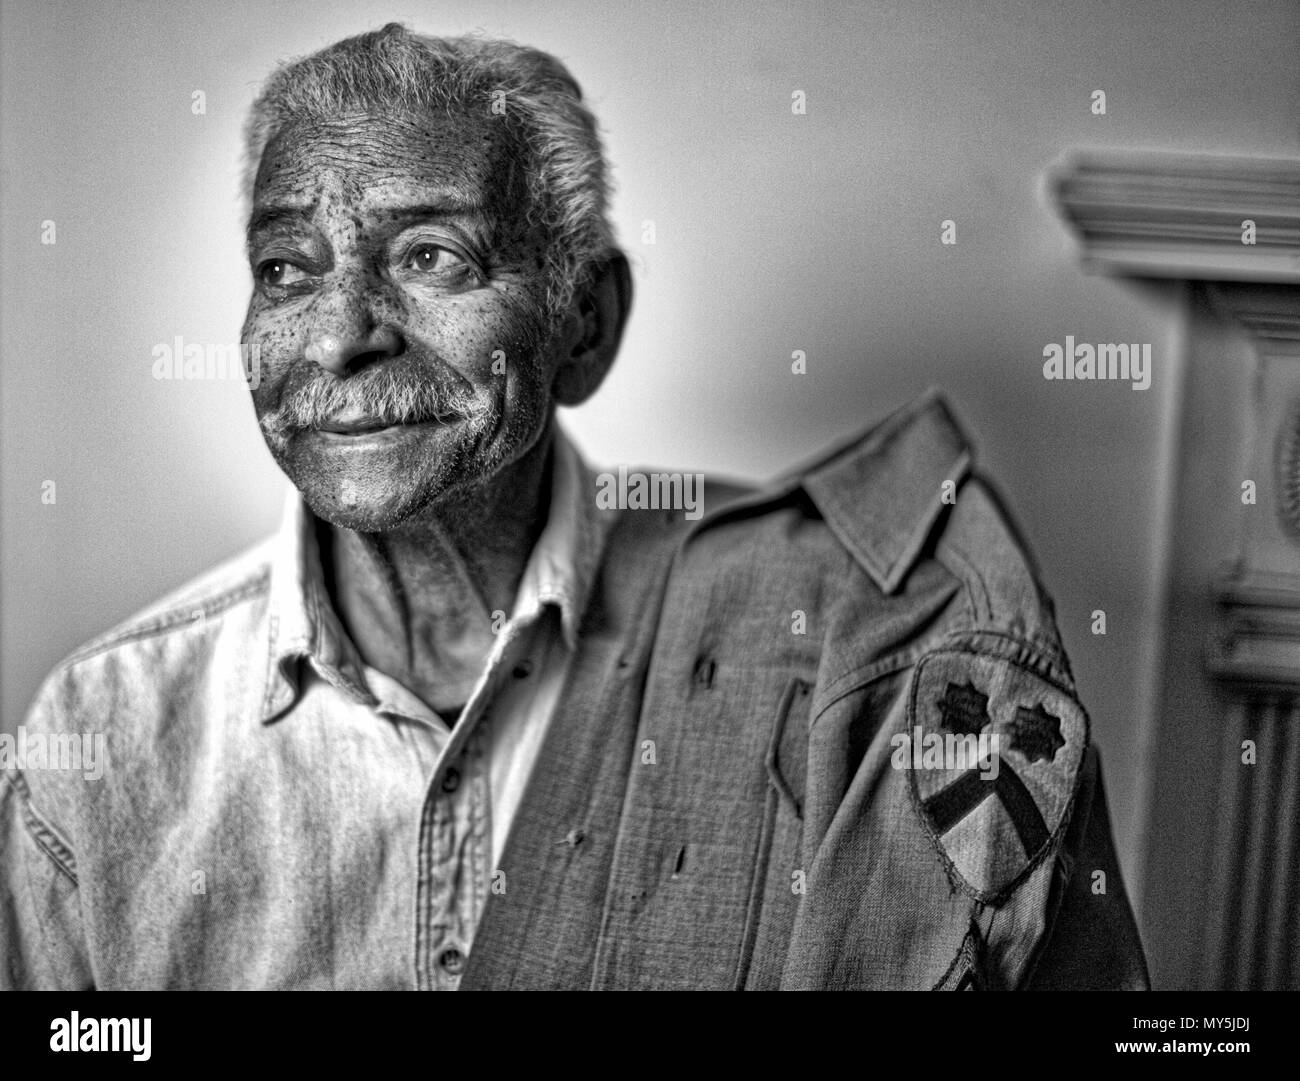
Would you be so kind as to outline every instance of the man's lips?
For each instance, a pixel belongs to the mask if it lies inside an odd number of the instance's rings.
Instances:
[[[336,419],[322,422],[318,426],[318,430],[331,433],[345,435],[353,435],[373,432],[396,426],[399,422],[394,422],[365,418],[353,420]]]
[[[359,448],[377,446],[403,441],[442,426],[447,422],[434,419],[428,420],[397,422],[372,418],[336,418],[319,423],[314,429],[308,430],[305,434],[334,447],[352,447]]]
[[[398,421],[374,417],[355,410],[350,410],[320,422],[316,427],[318,431],[347,436],[363,435],[382,431],[392,428],[427,426],[443,422],[436,418],[407,419]]]

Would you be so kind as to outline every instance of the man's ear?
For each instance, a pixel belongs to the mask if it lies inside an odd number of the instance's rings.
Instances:
[[[569,314],[569,331],[564,340],[565,353],[559,362],[553,384],[555,401],[560,405],[573,406],[583,403],[600,386],[615,358],[630,311],[633,291],[628,261],[621,252],[612,251],[594,265],[590,283],[575,299]]]

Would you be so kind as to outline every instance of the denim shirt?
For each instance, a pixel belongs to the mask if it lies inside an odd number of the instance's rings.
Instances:
[[[594,480],[573,446],[557,428],[550,515],[523,573],[513,612],[499,628],[491,654],[454,729],[401,683],[367,666],[343,628],[324,586],[312,515],[293,491],[277,536],[215,570],[76,652],[47,678],[13,746],[23,765],[0,773],[0,988],[456,988],[487,898],[509,886],[497,863],[568,668],[587,591],[599,559],[604,527],[593,507]]]

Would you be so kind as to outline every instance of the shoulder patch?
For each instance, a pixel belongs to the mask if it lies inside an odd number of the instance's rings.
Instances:
[[[909,771],[912,804],[955,885],[982,903],[995,903],[1003,899],[1052,848],[1068,821],[1078,771],[1089,739],[1088,719],[1072,693],[1022,664],[968,648],[952,647],[926,655],[917,665],[907,706],[905,737],[895,736],[895,764]]]

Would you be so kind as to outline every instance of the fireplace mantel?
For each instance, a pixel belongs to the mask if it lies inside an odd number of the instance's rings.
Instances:
[[[1050,195],[1081,241],[1083,262],[1088,269],[1129,276],[1204,280],[1300,283],[1300,161],[1272,159],[1105,151],[1077,151],[1052,168],[1047,176]],[[1246,221],[1255,222],[1255,243],[1242,243]]]

